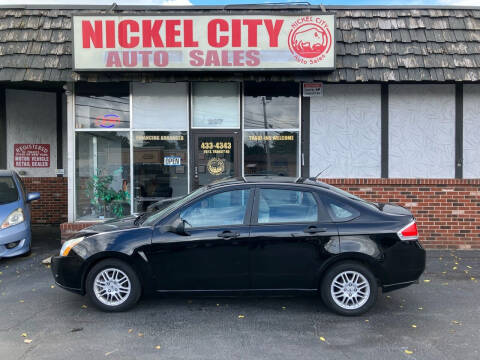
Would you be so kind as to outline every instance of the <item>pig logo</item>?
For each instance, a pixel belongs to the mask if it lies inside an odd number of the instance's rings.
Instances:
[[[313,22],[309,22],[301,25],[291,30],[288,37],[289,47],[292,54],[304,58],[311,59],[319,57],[329,52],[332,44],[332,36],[326,24],[322,26]]]

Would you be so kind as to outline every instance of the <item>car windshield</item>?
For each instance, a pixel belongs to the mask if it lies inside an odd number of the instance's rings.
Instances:
[[[141,224],[146,226],[150,226],[156,223],[160,219],[167,214],[168,214],[181,206],[197,196],[207,190],[207,186],[205,186],[198,189],[161,210],[152,214],[145,219]]]
[[[10,176],[0,176],[0,205],[3,204],[11,203],[18,200],[18,192],[14,181],[12,177]]]

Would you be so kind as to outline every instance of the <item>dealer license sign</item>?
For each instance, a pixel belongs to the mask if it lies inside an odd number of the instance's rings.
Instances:
[[[333,69],[335,65],[335,15],[322,13],[318,15],[301,16],[297,15],[249,15],[141,16],[73,16],[74,66],[75,70],[215,70],[256,70]]]

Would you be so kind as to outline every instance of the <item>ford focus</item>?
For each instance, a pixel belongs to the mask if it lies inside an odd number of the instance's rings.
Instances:
[[[254,178],[225,180],[200,188],[157,212],[131,221],[121,220],[87,228],[63,244],[60,254],[52,259],[52,273],[57,284],[66,289],[89,297],[93,304],[104,311],[124,311],[135,305],[144,293],[183,293],[232,295],[256,294],[265,295],[317,293],[329,309],[341,315],[359,315],[374,307],[379,288],[386,292],[408,286],[418,281],[425,268],[425,252],[420,243],[415,219],[410,211],[397,205],[368,202],[347,192],[314,179],[297,179]]]

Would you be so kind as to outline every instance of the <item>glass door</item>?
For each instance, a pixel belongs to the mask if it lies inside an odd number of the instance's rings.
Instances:
[[[202,133],[193,133],[193,153],[192,190],[220,179],[224,178],[240,176],[240,159],[241,153],[239,147],[239,131],[216,133],[209,132]]]

